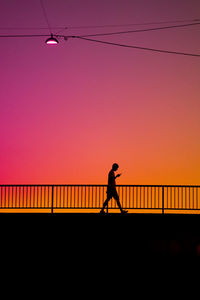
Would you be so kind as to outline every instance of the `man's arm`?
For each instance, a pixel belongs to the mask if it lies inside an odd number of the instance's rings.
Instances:
[[[118,174],[114,177],[116,178],[121,176],[121,174]]]

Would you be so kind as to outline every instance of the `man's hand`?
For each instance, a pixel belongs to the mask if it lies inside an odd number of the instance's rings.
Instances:
[[[121,174],[118,174],[117,173],[116,178],[121,176]]]

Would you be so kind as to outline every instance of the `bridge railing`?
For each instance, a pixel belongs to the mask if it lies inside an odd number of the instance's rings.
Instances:
[[[106,193],[107,187],[106,185],[0,185],[0,212],[7,210],[40,210],[45,209],[52,213],[57,210],[76,210],[78,209],[83,211],[88,210],[100,210],[107,195]],[[173,212],[200,211],[200,186],[196,185],[116,185],[122,207],[132,212],[136,211],[141,212],[151,212],[156,211],[162,213]],[[111,199],[108,206],[110,211],[118,209],[116,201]]]

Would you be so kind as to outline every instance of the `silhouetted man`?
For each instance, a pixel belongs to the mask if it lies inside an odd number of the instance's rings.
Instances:
[[[119,167],[117,163],[114,163],[112,166],[112,168],[109,173],[108,176],[107,196],[107,199],[104,201],[103,206],[103,207],[100,212],[102,214],[106,213],[104,211],[104,210],[107,205],[108,205],[108,201],[113,197],[116,201],[119,208],[121,212],[122,213],[124,214],[128,212],[127,210],[123,210],[120,203],[119,198],[119,196],[116,189],[116,184],[115,179],[120,176],[121,176],[121,174],[117,174],[116,177],[114,172],[119,168]]]

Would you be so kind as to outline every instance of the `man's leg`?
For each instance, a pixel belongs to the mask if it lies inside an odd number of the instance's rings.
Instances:
[[[127,213],[128,211],[127,210],[123,210],[121,204],[119,200],[119,196],[117,192],[117,190],[114,195],[115,196],[113,196],[116,201],[119,208],[122,214],[123,213]]]
[[[111,198],[110,197],[106,197],[108,198],[104,201],[103,206],[101,210],[101,212],[104,212],[105,207],[107,206],[109,201]]]
[[[114,198],[116,201],[119,208],[122,213],[123,210],[121,204],[119,200],[119,197],[117,193]]]

